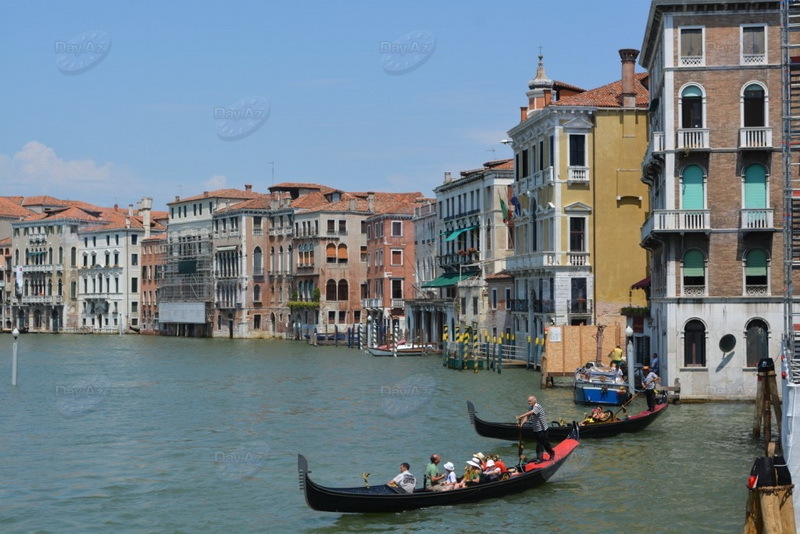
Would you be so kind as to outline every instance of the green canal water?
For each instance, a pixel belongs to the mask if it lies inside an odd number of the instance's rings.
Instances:
[[[646,431],[625,437],[585,441],[552,480],[540,488],[502,499],[474,504],[381,515],[347,515],[310,511],[298,486],[297,453],[307,456],[314,481],[331,486],[360,485],[365,471],[374,485],[392,479],[400,462],[408,461],[420,481],[429,455],[435,452],[461,469],[474,452],[495,453],[514,461],[518,444],[479,437],[470,426],[465,402],[472,399],[483,419],[508,420],[525,409],[528,394],[537,394],[551,419],[579,417],[586,409],[573,405],[569,388],[540,390],[538,373],[510,368],[501,373],[446,370],[438,356],[395,358],[369,356],[354,349],[310,346],[297,342],[191,339],[139,336],[21,335],[17,387],[11,387],[12,336],[0,335],[0,532],[504,532],[626,532],[740,532],[743,526],[747,475],[761,445],[751,437],[752,404],[686,404],[673,407]]]

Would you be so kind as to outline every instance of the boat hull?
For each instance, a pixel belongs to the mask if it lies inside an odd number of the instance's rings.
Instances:
[[[374,347],[366,349],[368,353],[374,356],[395,356],[395,354],[398,356],[421,356],[429,354],[428,350],[421,347],[412,349],[398,349],[396,352],[390,349],[385,349]]]
[[[409,494],[399,494],[387,485],[347,488],[332,488],[319,485],[310,479],[307,461],[302,455],[298,455],[298,468],[301,488],[304,492],[307,505],[313,510],[344,513],[392,513],[434,506],[452,505],[482,501],[486,499],[497,498],[521,492],[540,486],[552,477],[578,445],[578,430],[575,426],[573,438],[564,440],[555,447],[556,455],[554,459],[545,461],[539,464],[528,464],[530,470],[504,480],[480,483],[466,488],[443,491],[431,491],[419,489]]]
[[[625,403],[629,398],[628,390],[626,386],[600,384],[589,382],[582,382],[576,381],[574,387],[574,402],[579,404],[590,405],[606,405],[619,406]]]
[[[659,400],[655,411],[651,412],[646,410],[641,412],[615,421],[590,423],[580,426],[580,438],[602,438],[615,436],[619,434],[637,432],[646,428],[665,412],[668,407],[667,397],[665,393]],[[477,416],[472,401],[467,401],[470,419],[477,433],[481,436],[512,441],[536,439],[533,432],[529,427],[524,426],[520,429],[516,423],[501,423],[484,421]],[[548,438],[554,441],[566,439],[573,425],[552,424],[548,429]]]

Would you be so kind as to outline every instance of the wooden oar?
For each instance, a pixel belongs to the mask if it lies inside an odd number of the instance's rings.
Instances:
[[[630,402],[644,391],[646,390],[642,389],[631,397],[628,401],[623,404],[620,409],[614,415],[615,419],[621,410],[626,413],[628,412],[625,408]]]
[[[522,428],[524,424],[524,421],[520,421],[519,426],[518,424],[519,430],[519,431],[518,454],[520,466],[522,464],[522,460],[524,448],[522,434]]]

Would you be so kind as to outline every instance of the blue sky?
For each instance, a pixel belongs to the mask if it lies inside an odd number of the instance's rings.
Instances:
[[[534,74],[541,45],[548,77],[590,89],[620,78],[619,48],[640,48],[650,3],[645,0],[502,1],[493,2],[271,1],[190,2],[179,1],[49,2],[0,0],[0,195],[44,194],[106,205],[135,203],[143,196],[153,196],[155,209],[162,209],[178,195],[189,196],[208,190],[249,184],[262,193],[275,181],[317,182],[351,191],[420,191],[429,196],[447,171],[454,173],[479,167],[486,161],[511,156],[511,150],[499,142],[519,120],[519,107],[526,105],[527,82]]]

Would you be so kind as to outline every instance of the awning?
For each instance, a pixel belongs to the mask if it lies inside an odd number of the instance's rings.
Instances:
[[[237,249],[237,245],[230,245],[226,246],[220,246],[216,248],[216,252],[222,252],[233,251]]]
[[[433,288],[450,287],[455,285],[460,281],[475,275],[476,273],[473,272],[469,273],[447,273],[421,285],[424,288]]]
[[[651,278],[649,276],[637,282],[631,286],[631,289],[645,289],[650,287],[651,282]]]
[[[452,232],[445,240],[446,241],[452,241],[456,239],[461,233],[475,229],[478,226],[472,226],[460,229],[459,229]]]

